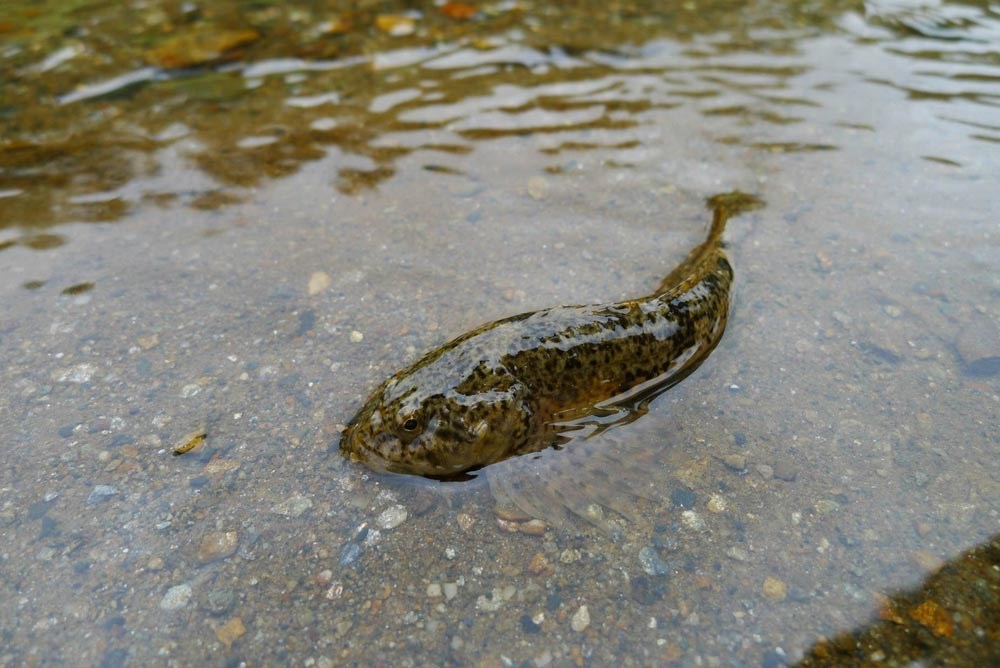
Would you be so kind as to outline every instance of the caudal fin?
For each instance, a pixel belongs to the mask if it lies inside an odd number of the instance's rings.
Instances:
[[[756,196],[738,191],[716,194],[706,200],[706,204],[713,213],[713,219],[707,236],[704,242],[692,250],[689,254],[661,283],[657,291],[659,293],[669,289],[700,271],[706,264],[708,258],[722,247],[722,237],[728,220],[732,217],[761,207],[765,203]]]

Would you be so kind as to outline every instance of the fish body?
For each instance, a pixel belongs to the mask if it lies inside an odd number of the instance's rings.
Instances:
[[[741,193],[730,193],[709,199],[714,215],[708,237],[646,297],[607,304],[554,307],[522,314],[485,324],[432,351],[378,386],[348,426],[340,447],[350,457],[379,470],[449,479],[515,456],[565,444],[576,431],[601,429],[642,415],[648,402],[695,370],[719,342],[726,327],[733,270],[723,250],[722,235],[728,217],[759,205],[759,200]]]

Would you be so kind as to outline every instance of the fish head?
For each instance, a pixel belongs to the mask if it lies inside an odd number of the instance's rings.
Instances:
[[[455,477],[501,460],[516,452],[527,436],[532,420],[524,386],[507,376],[487,384],[479,382],[474,390],[460,386],[440,388],[428,391],[400,377],[391,378],[374,392],[348,426],[341,440],[341,448],[352,460],[362,462],[374,469],[444,479]]]

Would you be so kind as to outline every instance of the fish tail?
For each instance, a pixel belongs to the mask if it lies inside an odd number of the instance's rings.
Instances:
[[[722,238],[728,220],[732,217],[760,207],[765,203],[756,196],[738,191],[734,191],[707,197],[706,204],[713,213],[711,226],[704,242],[692,250],[684,260],[664,278],[657,290],[656,295],[676,287],[680,283],[705,270],[708,265],[708,259],[713,255],[721,252],[723,244]]]

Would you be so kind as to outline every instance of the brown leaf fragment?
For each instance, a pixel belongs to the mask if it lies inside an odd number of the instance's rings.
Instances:
[[[950,638],[953,632],[953,622],[950,615],[940,606],[932,600],[927,600],[909,612],[910,616],[915,620],[928,629],[936,636],[944,638]]]

